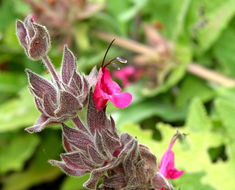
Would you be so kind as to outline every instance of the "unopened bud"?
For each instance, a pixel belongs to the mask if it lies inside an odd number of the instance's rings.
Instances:
[[[48,51],[50,47],[50,37],[46,27],[34,22],[34,18],[30,15],[25,18],[24,22],[17,20],[16,26],[17,32],[17,36],[21,45],[23,46],[26,52],[26,53],[31,59],[36,60],[40,59],[47,54]]]

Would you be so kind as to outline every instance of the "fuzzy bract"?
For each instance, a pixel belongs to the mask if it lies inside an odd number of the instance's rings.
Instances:
[[[42,130],[45,126],[56,123],[61,123],[76,116],[77,112],[85,106],[87,102],[90,89],[94,84],[96,80],[96,67],[92,70],[89,76],[85,76],[77,72],[76,71],[76,61],[74,56],[70,50],[66,47],[65,47],[60,77],[58,81],[54,81],[50,82],[30,70],[26,70],[28,77],[30,85],[30,91],[34,96],[37,107],[41,114],[40,118],[37,121],[33,126],[26,129],[29,132],[38,132]]]
[[[48,51],[50,47],[50,37],[46,27],[34,22],[34,17],[32,13],[25,18],[24,22],[18,20],[16,24],[17,36],[21,45],[22,45],[25,50],[25,51],[29,58],[36,60],[40,59],[47,54]]]

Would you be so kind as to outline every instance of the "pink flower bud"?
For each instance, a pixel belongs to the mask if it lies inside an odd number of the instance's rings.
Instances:
[[[169,145],[167,150],[164,154],[162,158],[159,166],[160,172],[162,175],[168,179],[174,179],[178,178],[183,175],[184,171],[177,170],[175,167],[175,163],[174,152],[172,150],[174,144],[178,137],[177,133],[172,139]]]

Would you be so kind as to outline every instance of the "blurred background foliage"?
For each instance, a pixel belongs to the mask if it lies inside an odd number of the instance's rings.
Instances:
[[[0,0],[0,189],[7,190],[43,189],[82,190],[82,184],[88,176],[77,178],[68,177],[61,173],[57,168],[50,166],[47,160],[52,159],[58,159],[59,155],[63,150],[61,143],[61,132],[59,127],[49,127],[39,134],[28,134],[23,129],[28,126],[32,125],[39,114],[34,105],[33,99],[27,88],[27,80],[23,69],[28,68],[49,78],[45,69],[40,61],[34,62],[27,58],[15,35],[15,19],[22,19],[30,13],[35,13],[39,23],[47,26],[52,36],[52,47],[50,55],[56,66],[60,65],[63,45],[67,43],[78,59],[79,70],[87,73],[94,65],[99,66],[108,43],[101,40],[107,39],[107,35],[102,38],[99,32],[105,32],[116,37],[116,44],[121,38],[134,40],[139,43],[132,48],[126,41],[119,47],[113,46],[108,57],[121,56],[127,58],[130,66],[140,69],[143,73],[139,79],[126,87],[134,96],[134,101],[131,106],[123,110],[117,110],[109,104],[108,111],[114,116],[119,132],[127,131],[138,138],[140,142],[150,147],[159,160],[165,150],[170,139],[177,129],[187,134],[186,139],[175,146],[176,164],[179,169],[184,169],[185,173],[181,178],[174,181],[176,187],[183,190],[232,190],[235,186],[235,140],[235,83],[233,79],[235,75],[235,0],[127,0],[123,1],[113,0]],[[142,51],[141,44],[155,51],[158,58]],[[192,64],[199,65],[202,70],[198,70]],[[211,70],[214,75],[210,78]]]

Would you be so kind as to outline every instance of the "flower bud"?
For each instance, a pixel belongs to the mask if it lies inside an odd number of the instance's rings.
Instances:
[[[28,57],[34,60],[36,60],[40,59],[47,54],[48,51],[50,47],[50,37],[46,27],[34,22],[33,16],[32,15],[28,15],[23,22],[19,20],[17,20],[16,24],[17,36],[19,40],[20,43],[25,50]]]

